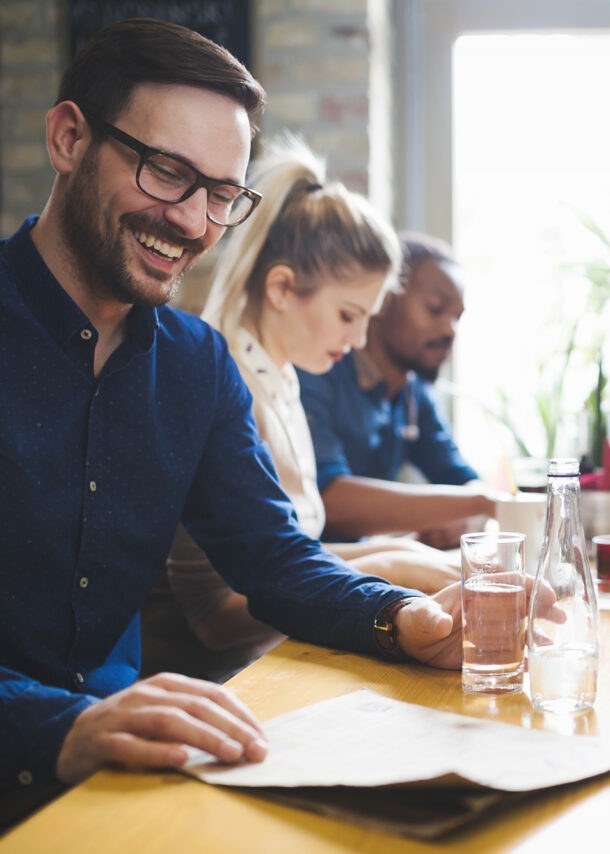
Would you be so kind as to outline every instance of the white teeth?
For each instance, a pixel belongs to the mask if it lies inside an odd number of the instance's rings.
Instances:
[[[180,258],[184,251],[182,247],[175,246],[156,238],[152,235],[143,232],[135,231],[134,234],[136,238],[140,243],[148,248],[153,248],[158,252],[170,258]]]

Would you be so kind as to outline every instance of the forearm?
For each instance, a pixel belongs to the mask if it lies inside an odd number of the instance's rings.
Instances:
[[[327,518],[326,531],[329,535],[350,538],[380,534],[400,533],[436,528],[466,517],[480,515],[494,515],[495,503],[476,487],[460,487],[437,485],[415,485],[351,476],[342,476],[333,480],[322,494]]]
[[[283,636],[271,627],[253,617],[248,611],[246,598],[240,594],[231,593],[214,612],[206,614],[205,618],[193,623],[192,626],[199,639],[209,649],[221,651],[246,644],[259,644],[274,641],[279,641]]]
[[[376,575],[396,585],[417,589],[427,594],[431,594],[460,579],[459,559],[452,553],[447,553],[404,538],[382,537],[365,543],[343,544],[334,544],[326,547],[345,558],[352,551],[361,553],[347,558],[350,566],[365,574]]]

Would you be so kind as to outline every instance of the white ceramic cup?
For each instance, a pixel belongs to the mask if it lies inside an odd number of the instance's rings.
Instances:
[[[517,492],[516,494],[496,502],[496,517],[500,531],[511,531],[525,534],[525,564],[528,574],[535,575],[541,546],[544,534],[547,498],[545,493],[533,493]]]

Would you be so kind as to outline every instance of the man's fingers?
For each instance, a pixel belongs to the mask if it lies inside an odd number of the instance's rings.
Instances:
[[[143,706],[123,712],[115,723],[114,731],[128,733],[154,741],[178,744],[186,744],[207,751],[223,761],[232,762],[246,755],[250,758],[262,759],[266,753],[266,742],[261,734],[211,701],[177,695],[173,703]]]
[[[165,689],[168,693],[169,699],[174,698],[178,694],[189,694],[199,699],[204,697],[221,707],[263,735],[262,727],[251,711],[237,697],[234,693],[218,684],[188,677],[179,674],[169,673],[161,673],[139,684],[150,685]]]
[[[163,674],[138,683],[90,706],[77,717],[62,746],[57,761],[56,772],[59,779],[70,784],[78,782],[108,762],[146,767],[181,766],[187,757],[182,745],[192,746],[206,751],[225,762],[233,762],[243,757],[255,761],[263,760],[267,752],[267,743],[259,723],[249,710],[230,692],[218,685],[173,674]]]
[[[440,605],[431,599],[426,600],[422,599],[411,603],[408,607],[413,609],[411,614],[412,630],[421,635],[424,642],[426,638],[435,639],[441,639],[448,636],[451,632],[453,625],[453,619],[448,613],[444,612]]]
[[[459,583],[449,586],[434,596],[415,600],[398,612],[397,617],[400,644],[407,655],[432,666],[450,669],[458,669],[461,665],[462,650],[461,605],[461,587]]]
[[[178,744],[170,744],[163,742],[156,742],[127,732],[112,732],[104,734],[100,740],[99,749],[99,756],[103,764],[117,764],[133,768],[180,768],[188,757],[187,751]]]

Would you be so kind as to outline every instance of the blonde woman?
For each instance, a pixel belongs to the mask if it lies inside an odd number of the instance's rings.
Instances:
[[[203,317],[224,334],[253,397],[253,411],[260,434],[268,442],[282,485],[294,504],[299,524],[311,536],[319,538],[324,527],[324,508],[317,488],[314,454],[293,365],[323,373],[352,348],[364,347],[369,317],[378,310],[388,288],[395,286],[403,257],[394,231],[361,195],[349,191],[340,183],[326,183],[323,164],[299,139],[288,137],[269,146],[249,177],[264,197],[254,217],[232,236],[217,269]],[[209,678],[222,680],[283,637],[249,615],[244,597],[230,590],[183,528],[178,531],[168,564],[169,582],[192,628],[203,645],[201,664]],[[367,542],[332,544],[326,546],[359,570],[432,594],[458,578],[458,567],[445,554],[409,539],[385,538]],[[465,514],[456,507],[454,517]]]

